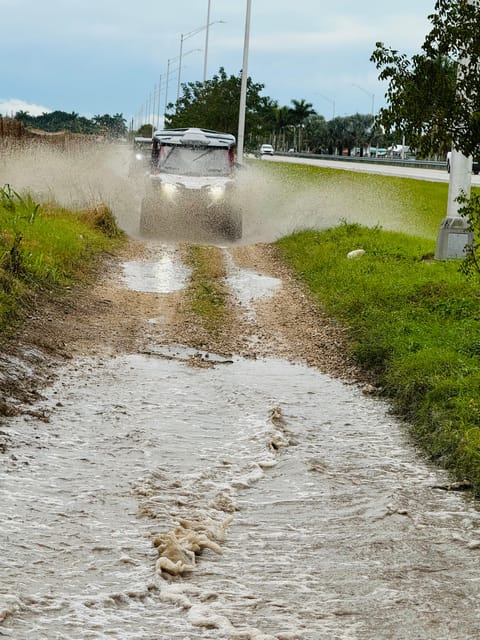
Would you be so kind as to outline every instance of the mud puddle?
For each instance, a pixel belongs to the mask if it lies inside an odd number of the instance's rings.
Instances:
[[[29,417],[13,418],[10,427],[16,447],[11,449],[0,472],[2,502],[0,596],[1,634],[16,640],[88,639],[279,640],[475,638],[480,634],[478,559],[480,540],[480,515],[462,496],[434,488],[448,479],[418,459],[382,403],[363,396],[355,386],[348,386],[303,366],[272,359],[227,361],[212,354],[203,354],[215,366],[191,367],[191,351],[180,345],[162,349],[152,344],[151,354],[71,361],[37,409],[50,417],[48,422]],[[151,536],[170,531],[180,520],[224,522],[231,517],[221,555],[205,550],[192,571],[174,578],[154,571],[158,557]]]
[[[185,287],[191,271],[178,260],[177,251],[173,248],[166,245],[157,246],[155,260],[136,260],[128,261],[123,264],[123,280],[126,286],[132,290],[148,293],[169,293],[181,290]]]

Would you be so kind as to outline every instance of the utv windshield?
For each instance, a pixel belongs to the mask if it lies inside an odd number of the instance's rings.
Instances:
[[[192,148],[180,146],[171,146],[161,145],[158,161],[158,168],[161,173],[194,176],[229,176],[231,172],[231,168],[228,149],[215,147]]]

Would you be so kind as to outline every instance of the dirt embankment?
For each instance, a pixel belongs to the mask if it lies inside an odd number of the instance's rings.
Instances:
[[[9,340],[4,340],[0,357],[0,416],[27,410],[25,406],[37,398],[42,386],[55,377],[55,367],[66,359],[84,356],[107,356],[148,350],[148,344],[184,344],[195,348],[222,354],[237,354],[246,357],[275,356],[306,363],[328,374],[349,381],[362,381],[363,377],[348,357],[344,332],[319,311],[306,292],[279,258],[272,245],[257,245],[229,248],[226,257],[236,267],[280,279],[282,283],[273,296],[259,299],[255,304],[254,318],[248,317],[235,297],[231,295],[229,320],[219,333],[211,335],[189,308],[185,292],[163,293],[144,293],[128,288],[122,278],[122,265],[124,261],[158,259],[159,247],[131,240],[118,256],[106,258],[94,281],[77,286],[67,295],[55,300],[38,299],[26,310],[23,324]],[[181,260],[182,250],[179,246],[173,254]]]

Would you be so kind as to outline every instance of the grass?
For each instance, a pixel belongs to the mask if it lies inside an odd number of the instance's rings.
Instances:
[[[402,178],[326,168],[311,165],[252,161],[256,171],[260,172],[266,180],[274,182],[277,189],[284,190],[286,199],[295,203],[294,193],[301,202],[301,194],[310,189],[318,191],[326,203],[337,208],[338,218],[370,225],[379,224],[384,228],[395,230],[409,229],[412,234],[435,239],[441,220],[445,217],[448,189],[447,183]]]
[[[21,196],[7,185],[0,190],[0,332],[6,330],[15,318],[21,305],[25,304],[31,294],[38,291],[59,292],[90,268],[96,256],[115,247],[121,241],[123,234],[118,228],[108,207],[100,207],[74,212],[58,207],[50,206],[40,207],[29,195]]]
[[[451,471],[458,479],[471,481],[476,495],[480,495],[480,289],[475,282],[466,280],[459,270],[459,261],[438,262],[432,259],[435,240],[353,224],[342,224],[324,232],[306,231],[281,239],[277,243],[282,254],[308,286],[319,305],[348,329],[352,352],[358,363],[372,374],[398,415],[408,421],[413,436],[433,460]],[[365,249],[365,255],[355,259],[346,258],[349,251],[359,248]]]
[[[226,322],[227,311],[228,289],[225,283],[226,270],[224,258],[222,251],[214,246],[188,245],[186,249],[186,262],[192,270],[189,287],[187,294],[192,311],[199,317],[206,330],[215,335],[219,334]]]

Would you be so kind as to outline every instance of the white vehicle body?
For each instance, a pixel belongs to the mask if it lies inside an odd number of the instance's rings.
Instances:
[[[270,144],[262,144],[260,148],[260,155],[274,155],[274,149],[272,145]]]
[[[153,136],[151,168],[148,178],[147,190],[142,205],[140,228],[142,233],[172,229],[179,226],[183,221],[183,226],[208,226],[233,239],[241,237],[242,229],[242,219],[235,197],[235,174],[234,153],[235,137],[231,134],[195,128],[156,131]]]

